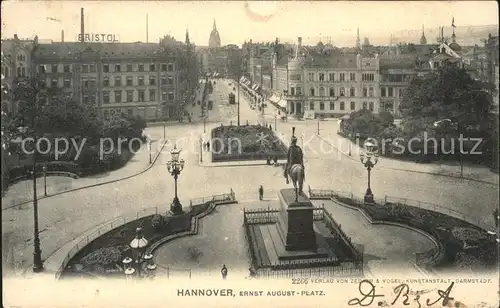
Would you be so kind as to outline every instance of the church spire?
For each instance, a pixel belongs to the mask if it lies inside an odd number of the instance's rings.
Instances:
[[[359,27],[357,27],[357,32],[356,47],[357,49],[361,49],[361,44],[360,40]]]
[[[420,40],[420,44],[424,45],[428,43],[427,42],[425,35],[424,25],[422,25],[422,35]]]
[[[213,24],[213,30],[217,31],[215,30],[217,30],[216,25],[216,21],[214,17]]]
[[[189,35],[189,31],[186,27],[186,29],[185,44],[189,45],[190,43]]]

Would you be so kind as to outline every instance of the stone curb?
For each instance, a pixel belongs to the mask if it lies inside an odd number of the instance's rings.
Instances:
[[[148,165],[148,167],[142,170],[131,175],[120,178],[99,183],[89,185],[80,187],[51,194],[47,196],[41,196],[36,199],[40,200],[76,191],[95,187],[104,185],[118,182],[129,179],[135,177],[144,173],[153,167],[157,159],[160,155],[162,153],[163,149],[168,142],[167,138],[152,160],[152,163]],[[19,203],[2,209],[2,211],[18,206],[33,202],[33,200],[24,201]]]
[[[405,228],[416,232],[426,237],[433,242],[433,243],[438,249],[437,253],[433,256],[432,261],[436,261],[442,254],[444,249],[441,243],[428,233],[424,231],[411,226],[399,223],[387,221],[381,221],[373,220],[366,214],[364,210],[343,203],[333,198],[323,197],[310,197],[310,199],[315,200],[328,200],[333,202],[341,206],[360,212],[370,224],[376,225],[378,224],[395,226]],[[413,266],[417,268],[421,273],[425,271],[413,262]]]
[[[468,177],[461,177],[456,175],[450,174],[446,174],[430,172],[414,170],[397,168],[387,167],[382,167],[382,166],[378,168],[380,168],[388,170],[392,170],[406,172],[414,173],[427,174],[435,176],[439,176],[453,178],[461,179],[476,182],[497,186],[499,184],[497,183],[484,180],[476,179]],[[338,151],[343,155],[347,157],[348,159],[355,160],[355,159],[349,156],[344,153],[320,136],[319,137],[316,133],[316,136]]]

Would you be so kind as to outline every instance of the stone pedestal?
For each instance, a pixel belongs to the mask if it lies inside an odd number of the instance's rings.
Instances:
[[[284,239],[286,251],[316,251],[317,249],[316,235],[313,226],[313,213],[314,207],[310,200],[305,196],[299,196],[298,201],[295,201],[295,189],[282,189],[279,193],[279,197],[281,202],[281,206],[279,218],[279,226],[286,239]]]

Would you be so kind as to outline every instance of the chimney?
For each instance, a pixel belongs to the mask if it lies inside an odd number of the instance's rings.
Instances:
[[[85,35],[84,28],[84,8],[81,8],[81,36],[80,40],[83,44],[84,40],[84,33]]]
[[[14,40],[19,40],[18,35],[16,34],[14,34]]]
[[[61,30],[61,42],[64,43],[64,30]]]

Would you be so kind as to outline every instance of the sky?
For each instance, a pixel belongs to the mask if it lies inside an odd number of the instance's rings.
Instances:
[[[85,33],[115,34],[121,42],[146,42],[146,15],[148,15],[148,32],[149,42],[157,43],[161,36],[169,34],[179,40],[184,40],[188,28],[191,41],[200,46],[207,46],[214,18],[221,38],[222,45],[233,44],[241,45],[245,41],[273,41],[277,36],[283,41],[292,41],[300,35],[306,43],[309,37],[323,37],[339,46],[354,45],[357,27],[359,27],[361,39],[366,36],[389,37],[393,31],[421,29],[423,24],[428,28],[450,26],[453,18],[458,29],[471,25],[489,25],[498,24],[498,8],[495,1],[466,1],[444,2],[433,1],[401,2],[354,1],[322,2],[236,1],[179,1],[28,1],[2,1],[1,17],[2,21],[1,38],[12,38],[15,33],[20,38],[32,38],[36,35],[41,39],[61,41],[61,30],[64,30],[65,41],[76,41],[80,28],[80,7],[85,9]]]

